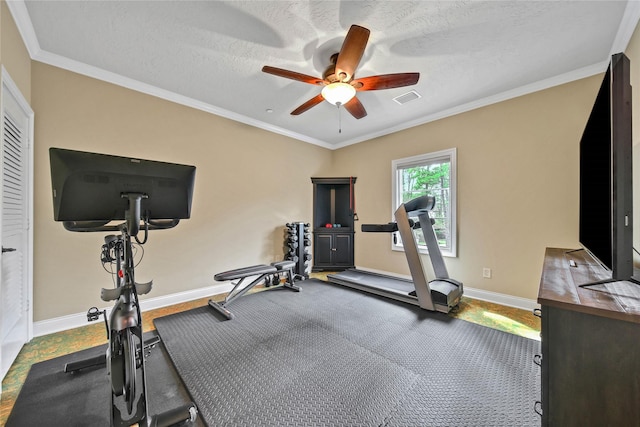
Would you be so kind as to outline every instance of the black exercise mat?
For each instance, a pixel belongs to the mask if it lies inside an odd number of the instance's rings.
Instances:
[[[155,324],[179,373],[209,426],[509,426],[540,426],[540,419],[533,409],[539,397],[540,373],[532,358],[540,351],[540,342],[517,336],[349,289],[313,280],[300,282],[303,289],[300,293],[279,289],[243,296],[228,307],[236,317],[226,322],[211,307],[204,307],[154,320]]]
[[[91,368],[72,374],[62,372],[66,363],[105,354],[106,346],[100,346],[35,364],[31,368],[6,424],[7,427],[43,426],[94,427],[110,425],[110,385],[106,368]],[[158,344],[151,352],[146,360],[147,388],[149,413],[154,414],[189,403],[191,400],[162,345]],[[190,425],[203,426],[204,422],[200,419]],[[149,338],[154,333],[147,333],[144,338]]]

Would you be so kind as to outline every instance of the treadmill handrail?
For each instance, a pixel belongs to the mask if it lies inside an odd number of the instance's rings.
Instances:
[[[384,232],[391,233],[399,231],[397,222],[390,222],[386,224],[362,224],[361,229],[362,232]],[[409,219],[409,224],[411,228],[416,229],[420,229],[420,222]]]
[[[362,232],[385,232],[390,233],[398,231],[398,224],[394,222],[390,222],[386,224],[362,224],[361,229]]]
[[[426,195],[425,196],[421,196],[404,203],[404,208],[406,212],[408,217],[416,217],[422,212],[431,211],[435,206],[436,202],[436,198],[434,196]]]

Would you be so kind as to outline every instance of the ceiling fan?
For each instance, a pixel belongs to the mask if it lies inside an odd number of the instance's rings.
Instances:
[[[315,77],[279,68],[268,66],[262,68],[263,72],[309,84],[324,86],[321,93],[307,101],[291,112],[291,115],[299,115],[325,100],[339,107],[343,106],[354,118],[359,119],[367,115],[365,108],[355,95],[357,91],[379,90],[415,85],[419,79],[419,73],[401,73],[371,76],[355,79],[354,73],[362,57],[369,38],[370,30],[357,25],[352,25],[345,38],[339,53],[333,54],[331,58],[331,64],[324,72],[322,78]]]

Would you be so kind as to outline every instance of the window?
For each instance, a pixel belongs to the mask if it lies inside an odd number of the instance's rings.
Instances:
[[[436,197],[436,206],[430,213],[431,218],[435,220],[434,228],[441,251],[444,256],[457,257],[456,235],[456,148],[392,161],[393,180],[392,185],[392,212],[394,212],[400,204],[423,195],[430,195]],[[428,253],[422,230],[414,230],[419,247],[420,252]],[[392,242],[392,250],[403,250],[402,244],[399,233],[393,233],[397,235]]]

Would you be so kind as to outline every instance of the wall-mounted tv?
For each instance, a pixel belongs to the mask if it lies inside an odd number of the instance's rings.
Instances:
[[[623,53],[613,55],[582,136],[580,147],[580,211],[579,238],[581,245],[612,273],[612,280],[629,280],[633,275],[633,241],[632,231],[633,223],[632,206],[633,202],[632,187],[632,92],[630,81],[630,64],[628,59]]]
[[[148,220],[175,220],[190,218],[196,167],[193,166],[102,154],[56,148],[49,148],[53,198],[54,221],[109,221],[126,219],[126,211],[130,208],[129,200],[123,196],[129,193],[140,193],[146,195],[141,201],[141,210],[142,218]]]

